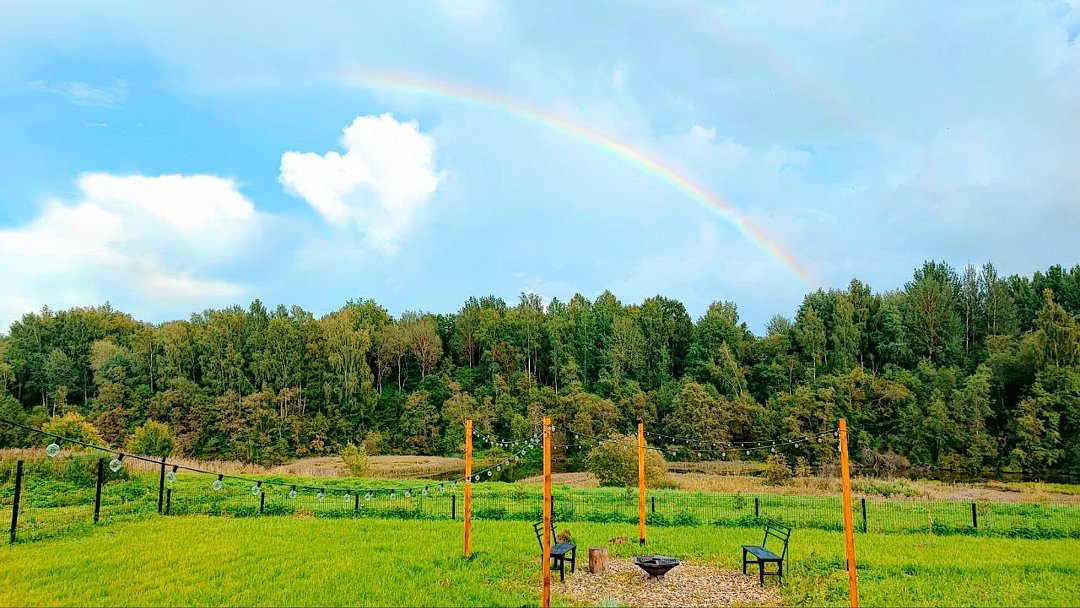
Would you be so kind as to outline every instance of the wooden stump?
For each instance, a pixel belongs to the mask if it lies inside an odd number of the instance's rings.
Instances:
[[[589,569],[592,574],[601,574],[606,571],[606,567],[608,555],[608,547],[591,547],[588,549],[589,563]]]

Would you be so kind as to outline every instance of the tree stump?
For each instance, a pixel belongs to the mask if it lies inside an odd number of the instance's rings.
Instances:
[[[601,574],[606,571],[606,567],[608,555],[608,547],[591,547],[588,549],[589,563],[589,569],[592,574]]]

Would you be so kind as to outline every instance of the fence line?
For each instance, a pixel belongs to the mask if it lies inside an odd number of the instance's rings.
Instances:
[[[265,515],[309,515],[317,517],[379,517],[409,519],[461,519],[462,487],[446,485],[442,492],[420,479],[415,490],[373,492],[371,496],[349,492],[329,479],[321,499],[315,491],[303,490],[291,499],[289,485],[262,486],[256,494],[247,482],[225,479],[221,490],[212,490],[213,476],[188,473],[164,489],[162,512],[168,515],[196,514],[239,517]],[[106,469],[98,503],[96,458],[71,458],[59,461],[27,460],[21,485],[17,537],[26,540],[57,535],[66,530],[156,515],[161,484],[154,464],[133,465],[115,473]],[[855,521],[858,532],[986,535],[1037,538],[1080,538],[1080,505],[969,502],[892,499],[864,496],[855,501]],[[650,525],[760,526],[766,519],[775,519],[801,528],[842,530],[841,497],[697,492],[652,489],[647,496],[647,520]],[[560,521],[637,523],[639,498],[633,489],[563,489],[554,491],[554,517]],[[540,518],[542,497],[539,488],[480,483],[474,485],[473,516],[478,519],[535,521]],[[12,521],[16,463],[7,461],[0,466],[0,522]]]

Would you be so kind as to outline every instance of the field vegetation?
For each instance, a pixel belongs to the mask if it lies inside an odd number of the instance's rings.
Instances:
[[[461,522],[293,517],[229,518],[185,516],[112,524],[43,541],[0,547],[0,586],[5,604],[24,605],[193,605],[535,605],[539,603],[539,554],[528,522],[477,520],[474,530],[474,558],[468,561],[463,558]],[[1075,605],[1080,602],[1080,588],[1072,583],[1080,573],[1080,540],[1043,541],[914,535],[870,534],[859,537],[857,548],[861,595],[864,605]],[[790,550],[791,568],[783,594],[785,604],[843,604],[846,600],[842,535],[821,530],[795,530]],[[759,542],[760,531],[750,528],[692,528],[676,526],[650,529],[648,550],[738,569],[740,544]],[[603,545],[636,532],[631,525],[576,522],[567,526],[580,546]],[[612,544],[613,555],[627,557],[641,551],[633,544]],[[569,605],[568,600],[556,594],[554,605]]]

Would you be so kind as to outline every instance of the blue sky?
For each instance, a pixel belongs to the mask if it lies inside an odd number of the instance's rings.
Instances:
[[[1054,263],[1078,263],[1080,224],[1080,2],[625,2],[316,2],[163,2],[151,7],[118,2],[11,2],[0,11],[0,286],[0,327],[29,311],[105,302],[154,322],[257,298],[329,313],[349,298],[375,298],[396,314],[406,310],[453,311],[470,295],[496,294],[514,303],[523,290],[561,299],[610,289],[627,304],[658,293],[681,299],[696,317],[714,300],[733,300],[757,332],[773,313],[791,314],[810,287],[731,224],[639,168],[520,116],[443,98],[374,86],[350,75],[376,72],[469,87],[543,109],[633,147],[703,186],[782,243],[826,287],[842,287],[855,276],[879,290],[899,288],[924,259],[943,259],[957,266],[993,260],[1001,272],[1026,274]]]

